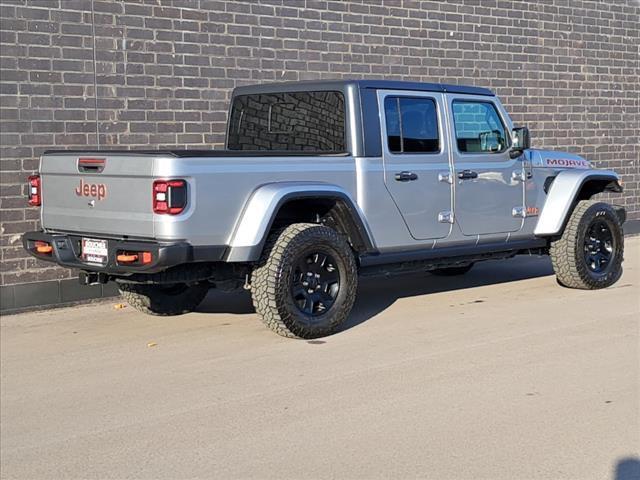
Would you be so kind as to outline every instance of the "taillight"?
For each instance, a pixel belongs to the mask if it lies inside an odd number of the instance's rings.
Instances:
[[[28,204],[31,206],[40,206],[42,202],[41,189],[41,180],[39,175],[32,175],[28,177]]]
[[[153,209],[154,213],[175,215],[181,213],[185,209],[187,202],[187,184],[185,180],[156,180],[153,185]]]

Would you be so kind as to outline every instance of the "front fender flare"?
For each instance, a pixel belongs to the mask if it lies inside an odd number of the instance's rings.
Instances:
[[[618,185],[619,177],[615,172],[607,170],[573,169],[561,171],[555,178],[552,184],[533,234],[540,237],[556,235],[561,233],[568,218],[572,211],[580,191],[585,183],[593,180],[609,182]]]
[[[247,202],[229,242],[229,247],[225,260],[231,262],[245,262],[258,260],[274,219],[281,206],[290,200],[314,198],[330,198],[342,200],[349,209],[351,214],[366,242],[373,248],[372,237],[362,212],[346,190],[337,185],[327,183],[311,182],[279,182],[262,185],[255,190]]]

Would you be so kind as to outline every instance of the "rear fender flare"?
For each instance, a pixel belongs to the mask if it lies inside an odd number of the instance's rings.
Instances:
[[[591,170],[574,169],[561,171],[554,179],[541,212],[534,232],[535,236],[554,236],[562,233],[567,220],[580,196],[581,189],[589,182],[597,181],[599,186],[595,193],[606,191],[620,192],[622,189],[619,183],[619,177],[615,172],[607,170]]]
[[[247,202],[230,239],[226,260],[230,262],[246,262],[257,261],[260,257],[265,242],[275,218],[282,206],[291,200],[320,198],[341,200],[347,207],[351,217],[368,250],[374,250],[372,237],[363,213],[346,190],[334,184],[305,182],[281,182],[262,185],[255,190]]]

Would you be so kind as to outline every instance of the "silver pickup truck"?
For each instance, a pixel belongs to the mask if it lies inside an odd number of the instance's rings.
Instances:
[[[462,275],[480,260],[502,259],[525,253],[549,254],[559,283],[569,288],[596,289],[612,285],[622,273],[624,209],[592,199],[597,193],[623,190],[615,172],[591,168],[587,160],[569,153],[530,149],[528,128],[516,128],[497,97],[488,89],[455,85],[363,80],[280,83],[235,88],[231,99],[225,150],[49,151],[42,155],[39,174],[29,178],[29,204],[41,207],[42,230],[24,234],[23,245],[35,257],[80,270],[81,283],[116,281],[124,298],[137,309],[154,315],[175,315],[195,310],[210,288],[251,288],[254,306],[266,325],[282,336],[310,338],[331,334],[348,316],[355,299],[359,274],[425,270],[437,275]]]

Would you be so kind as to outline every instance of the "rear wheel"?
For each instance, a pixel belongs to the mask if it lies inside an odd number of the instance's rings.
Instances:
[[[441,268],[435,269],[430,271],[431,274],[438,276],[456,276],[465,274],[470,271],[474,264],[472,263],[462,266],[451,267]]]
[[[120,293],[127,303],[136,309],[144,313],[160,316],[168,316],[184,314],[195,310],[205,297],[209,288],[208,284],[204,283],[189,285],[183,283],[171,284],[149,284],[119,283],[119,289]]]
[[[265,324],[276,333],[286,337],[315,338],[331,334],[348,316],[355,300],[357,284],[357,269],[353,253],[347,241],[334,230],[321,224],[292,224],[272,234],[268,241],[259,264],[252,273],[252,295],[255,308]]]
[[[561,237],[551,243],[550,254],[553,266],[558,282],[562,285],[570,288],[585,289],[596,289],[608,287],[617,281],[622,273],[624,238],[619,218],[611,206],[606,203],[588,200],[579,202],[573,212]]]

